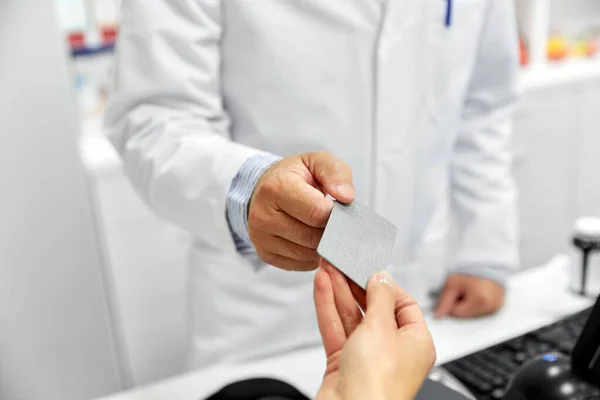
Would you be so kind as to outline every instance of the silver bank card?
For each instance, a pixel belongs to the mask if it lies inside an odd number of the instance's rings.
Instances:
[[[369,278],[375,273],[386,269],[390,260],[397,232],[397,227],[381,216],[370,210],[366,206],[356,202],[345,204],[335,202],[331,215],[325,228],[324,233],[317,249],[318,254],[363,288],[366,289]]]

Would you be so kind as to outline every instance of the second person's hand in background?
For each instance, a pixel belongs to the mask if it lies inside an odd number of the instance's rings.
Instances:
[[[248,210],[248,233],[259,257],[265,262],[282,269],[302,271],[317,269],[319,262],[319,257],[316,250],[333,207],[333,201],[326,194],[343,203],[351,203],[354,199],[354,190],[351,169],[346,163],[329,153],[323,152],[316,152],[287,157],[270,167],[258,181],[251,198]]]
[[[449,276],[439,298],[435,313],[436,317],[439,318],[450,316],[458,318],[470,318],[483,316],[495,313],[500,310],[504,303],[505,293],[505,288],[498,283],[492,280],[466,274],[454,274]]]

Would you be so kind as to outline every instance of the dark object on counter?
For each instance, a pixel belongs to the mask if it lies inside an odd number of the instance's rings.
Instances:
[[[213,395],[205,400],[309,400],[303,394],[287,383],[275,379],[267,378],[257,378],[236,382],[228,385]],[[437,382],[426,380],[414,400],[467,400],[465,397]]]
[[[536,357],[525,363],[513,377],[509,385],[509,389],[504,400],[585,400],[600,399],[600,390],[577,377],[571,369],[570,358],[559,353],[549,353]]]
[[[216,393],[207,398],[206,400],[309,400],[306,396],[301,393],[295,388],[289,384],[279,380],[270,378],[254,378],[232,383],[224,387]]]
[[[588,319],[592,313],[592,307],[555,323],[467,356],[442,366],[465,385],[473,394],[475,398],[483,400],[504,398],[509,381],[526,362],[537,356],[550,352],[559,352],[565,354],[570,354]]]
[[[580,268],[581,278],[580,286],[578,289],[578,293],[582,296],[586,296],[587,292],[587,281],[589,273],[590,259],[594,253],[600,253],[600,237],[587,235],[579,233],[574,236],[573,240],[573,244],[582,254],[581,261],[581,265],[574,265],[573,268]]]
[[[469,400],[461,394],[449,388],[438,382],[432,381],[428,379],[424,383],[420,391],[415,398],[415,400]]]
[[[600,387],[600,296],[594,306],[590,316],[587,321],[571,353],[571,368],[576,375],[581,378]]]
[[[445,369],[452,374],[471,391],[476,399],[485,400],[497,399],[516,400],[551,400],[555,399],[592,400],[600,399],[600,296],[594,306],[547,326],[444,365]],[[571,382],[576,390],[573,394],[569,394]],[[552,388],[555,390],[554,394],[545,393]],[[538,397],[526,397],[527,392],[531,396],[537,393]],[[512,390],[510,398],[506,394],[508,390]],[[555,397],[561,392],[564,397]]]

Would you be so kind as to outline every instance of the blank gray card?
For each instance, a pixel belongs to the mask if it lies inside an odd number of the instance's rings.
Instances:
[[[317,250],[319,255],[328,261],[359,285],[365,289],[370,277],[376,272],[386,269],[390,260],[397,232],[397,227],[384,218],[370,210],[366,206],[356,202],[349,205],[335,202],[333,209],[325,229]]]

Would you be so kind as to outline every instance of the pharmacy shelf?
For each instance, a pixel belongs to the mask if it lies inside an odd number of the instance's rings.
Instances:
[[[590,80],[600,79],[600,57],[584,60],[575,59],[524,68],[521,72],[520,80],[521,90],[523,93],[546,88],[568,84],[575,84]]]
[[[540,66],[525,68],[520,73],[520,88],[523,95],[534,91],[563,85],[576,84],[587,81],[600,80],[600,57],[589,60],[572,60]],[[120,173],[121,169],[121,163],[117,153],[102,134],[102,117],[97,115],[82,122],[80,148],[82,159],[88,170],[97,175],[102,175]]]

